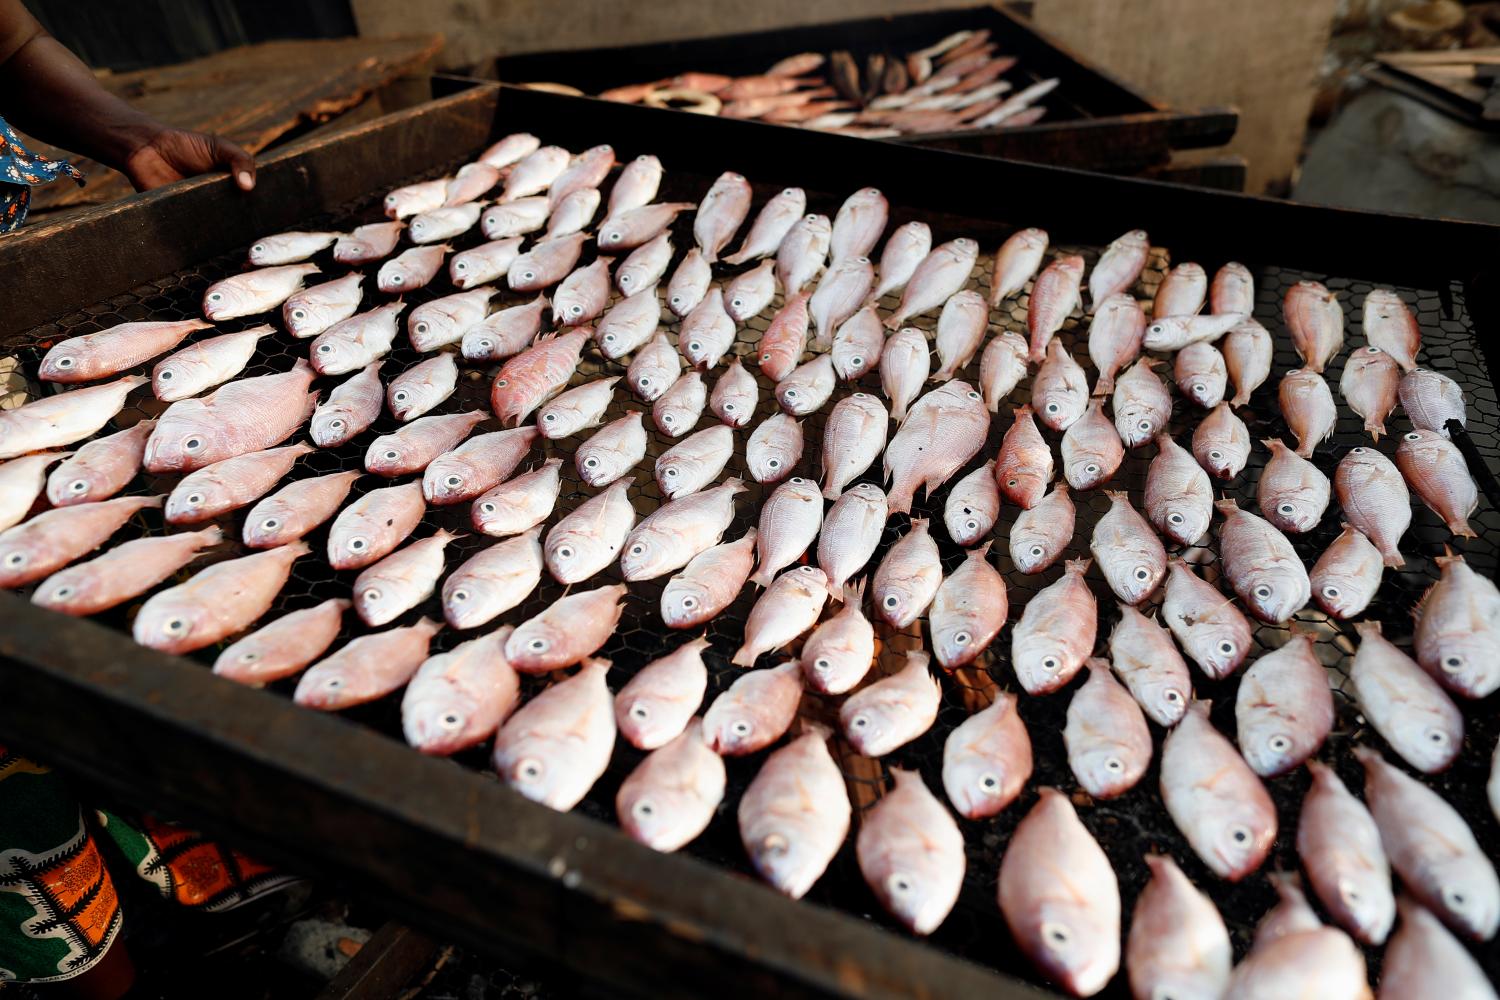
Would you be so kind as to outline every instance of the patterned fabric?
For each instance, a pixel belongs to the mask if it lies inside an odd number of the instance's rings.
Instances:
[[[22,143],[18,134],[0,117],[0,234],[19,228],[25,218],[30,204],[31,188],[47,184],[62,177],[70,177],[81,186],[85,183],[84,175],[68,162],[49,159],[30,152]]]

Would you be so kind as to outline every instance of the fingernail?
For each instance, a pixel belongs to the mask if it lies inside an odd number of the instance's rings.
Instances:
[[[248,190],[253,187],[253,179],[251,174],[247,171],[240,171],[237,175],[237,180],[242,189]]]

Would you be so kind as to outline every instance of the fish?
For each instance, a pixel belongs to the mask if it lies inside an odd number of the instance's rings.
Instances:
[[[106,378],[136,367],[171,350],[194,332],[213,328],[211,323],[195,319],[182,321],[149,321],[118,324],[100,331],[59,341],[47,351],[38,367],[38,377],[43,381],[70,384]]]
[[[622,478],[587,500],[555,524],[547,534],[544,547],[546,566],[558,583],[569,585],[586,580],[610,565],[622,550],[627,536],[636,523],[636,514],[628,495],[634,480]]]
[[[626,382],[633,392],[645,402],[653,402],[675,382],[681,373],[681,360],[663,331],[658,330],[637,353],[626,370]]]
[[[607,684],[608,660],[590,657],[576,674],[552,685],[515,711],[498,731],[490,763],[503,782],[527,798],[558,811],[568,811],[580,802],[606,770],[613,750],[616,729],[612,700]]]
[[[784,573],[771,582],[753,605],[746,621],[743,643],[730,661],[737,666],[752,666],[761,654],[778,650],[809,630],[817,620],[829,595],[827,575],[821,569],[804,565]],[[760,528],[759,537],[765,537],[765,525]],[[767,569],[763,560],[759,573]]]
[[[1160,795],[1174,823],[1203,863],[1217,876],[1231,882],[1239,881],[1260,867],[1274,843],[1277,831],[1277,813],[1262,781],[1209,720],[1209,702],[1193,700],[1178,725],[1167,733],[1162,745],[1160,763]]]
[[[863,877],[884,908],[912,932],[927,935],[942,925],[955,904],[962,886],[966,864],[963,835],[940,801],[933,795],[917,772],[892,768],[893,785],[863,817],[856,840],[856,856]]]
[[[1462,714],[1440,685],[1413,660],[1382,636],[1379,622],[1357,622],[1355,628],[1360,640],[1349,674],[1360,709],[1378,733],[1411,766],[1429,775],[1448,769],[1460,752],[1465,731]]]
[[[173,402],[190,397],[222,383],[242,372],[253,356],[260,339],[275,332],[268,324],[240,332],[222,335],[198,341],[168,356],[154,366],[152,374],[153,392],[160,401]]]
[[[478,161],[502,169],[520,161],[540,147],[540,140],[535,136],[528,133],[513,133],[504,137],[489,147],[478,157]]]
[[[1402,923],[1383,955],[1379,996],[1385,1000],[1399,1000],[1404,997],[1459,997],[1489,1000],[1497,995],[1484,970],[1429,910],[1406,896],[1396,902]]]
[[[1313,782],[1302,802],[1296,837],[1297,851],[1314,892],[1334,919],[1363,943],[1377,946],[1385,942],[1397,912],[1388,864],[1375,821],[1362,802],[1351,794],[1332,768],[1315,759],[1306,762]]]
[[[1230,497],[1214,504],[1226,520],[1221,526],[1219,550],[1225,574],[1236,593],[1257,618],[1270,623],[1284,623],[1311,601],[1311,587],[1305,567],[1288,539],[1274,525],[1250,512],[1240,509],[1237,502]]]
[[[986,405],[992,413],[998,412],[1001,402],[1007,398],[1027,372],[1026,356],[1028,349],[1026,342],[1020,335],[1008,330],[999,330],[986,346],[981,355],[980,366],[980,385]]]
[[[385,258],[395,249],[406,223],[398,221],[392,221],[362,225],[339,237],[333,245],[333,258],[335,262],[350,265],[370,263]]]
[[[428,755],[446,756],[481,743],[492,735],[519,704],[519,677],[503,657],[503,645],[511,630],[506,627],[465,642],[446,652],[424,659],[406,687],[401,706],[403,734],[409,745]]]
[[[887,496],[878,486],[868,483],[860,483],[845,491],[824,515],[818,541],[818,565],[826,573],[829,596],[836,601],[841,601],[846,582],[866,565],[880,542],[888,515]]]
[[[1264,778],[1286,774],[1318,751],[1330,732],[1334,721],[1334,707],[1326,670],[1313,651],[1309,636],[1295,631],[1285,644],[1259,657],[1250,665],[1239,685],[1236,706],[1239,748],[1247,763]]]
[[[586,236],[583,232],[568,235],[538,243],[518,256],[507,271],[506,280],[510,290],[518,292],[536,292],[559,282],[572,273],[577,265]],[[604,235],[601,230],[599,248],[604,249]]]
[[[759,390],[754,378],[744,367],[736,355],[731,360],[724,374],[716,381],[708,401],[709,408],[725,425],[739,429],[749,423],[758,404]]]
[[[610,360],[616,360],[639,349],[658,331],[661,318],[660,306],[653,286],[645,293],[623,298],[606,312],[595,329],[595,338],[604,357]]]
[[[1417,368],[1416,359],[1421,350],[1421,329],[1411,310],[1396,292],[1386,289],[1376,289],[1366,294],[1363,306],[1363,332],[1372,349],[1379,350],[1393,359],[1404,373]]]
[[[443,618],[455,629],[477,628],[521,603],[535,590],[542,577],[542,549],[536,540],[541,532],[540,526],[534,526],[519,534],[479,551],[462,563],[442,584]]]
[[[530,302],[497,310],[466,331],[460,341],[460,352],[465,359],[471,361],[496,361],[511,357],[525,349],[532,343],[543,328],[542,314],[551,306],[545,295],[539,295]]]
[[[1496,631],[1497,616],[1500,612],[1500,592],[1488,578],[1476,574],[1461,556],[1449,553],[1436,559],[1441,572],[1439,580],[1427,589],[1415,614],[1414,648],[1420,665],[1450,691],[1467,698],[1484,698],[1500,687],[1500,637]]]
[[[999,905],[1014,940],[1047,979],[1054,980],[1075,996],[1091,996],[1103,989],[1119,969],[1121,905],[1118,882],[1106,855],[1080,820],[1066,796],[1055,788],[1043,787],[1036,804],[1016,828],[1002,858],[998,883]]]
[[[481,218],[481,229],[486,239],[492,241],[531,234],[544,229],[550,211],[547,198],[540,196],[531,196],[494,205],[486,209]]]
[[[868,393],[856,392],[836,403],[825,424],[822,447],[822,484],[824,497],[837,501],[849,482],[864,473],[885,448],[889,415],[878,399]]]
[[[1332,483],[1314,464],[1291,450],[1277,437],[1263,441],[1271,453],[1257,483],[1256,492],[1257,503],[1263,517],[1282,532],[1305,533],[1317,527],[1328,505],[1332,491]]]
[[[1114,392],[1116,374],[1140,355],[1145,327],[1145,316],[1138,302],[1129,295],[1118,293],[1096,303],[1088,334],[1088,349],[1090,358],[1099,373],[1092,394],[1096,396],[1106,396]]]
[[[1222,340],[1221,352],[1224,357],[1226,370],[1235,390],[1229,405],[1236,407],[1247,405],[1254,390],[1264,383],[1270,372],[1273,353],[1273,343],[1270,335],[1256,320],[1247,318],[1230,330]]]
[[[1217,270],[1209,289],[1210,311],[1215,314],[1237,314],[1247,317],[1254,311],[1255,289],[1253,276],[1245,265],[1232,261],[1226,263]]]
[[[1046,252],[1049,238],[1046,231],[1033,227],[1018,230],[1009,237],[996,252],[991,283],[989,303],[992,308],[998,308],[1007,298],[1022,291],[1037,273]]]
[[[699,372],[691,370],[681,377],[654,402],[652,411],[654,423],[660,431],[670,437],[675,438],[694,429],[699,421],[707,401],[707,389]]]
[[[1109,661],[1091,657],[1085,664],[1088,671],[1086,682],[1073,695],[1068,707],[1063,736],[1070,768],[1083,789],[1096,799],[1115,798],[1134,787],[1140,781],[1151,761],[1153,746],[1145,715],[1131,694],[1113,677]]]
[[[694,720],[677,737],[645,757],[622,783],[616,798],[616,811],[623,829],[634,839],[658,851],[675,851],[693,840],[705,830],[723,799],[727,780],[722,758],[706,746],[700,721]]]
[[[893,230],[882,251],[878,269],[878,279],[871,298],[878,300],[888,294],[900,292],[910,280],[916,268],[932,249],[932,236],[930,228],[925,222],[913,221],[904,224]]]
[[[422,484],[424,497],[433,505],[447,505],[472,499],[500,484],[510,475],[529,452],[538,435],[537,427],[528,426],[519,428],[476,435],[456,447],[433,458],[424,471]]]
[[[616,267],[614,281],[621,294],[628,298],[634,298],[649,290],[653,293],[664,276],[674,251],[669,232],[665,231],[635,249]]]
[[[471,249],[463,250],[449,258],[449,276],[456,288],[471,288],[476,290],[490,282],[496,282],[510,272],[510,266],[520,254],[520,236],[516,235],[479,244]]]
[[[767,201],[756,217],[744,240],[737,251],[724,257],[724,262],[736,266],[745,262],[775,255],[784,238],[806,211],[807,196],[801,188],[787,187]]]
[[[451,178],[443,177],[397,188],[388,193],[383,200],[384,213],[391,219],[401,219],[417,213],[441,206],[446,196],[447,186]]]
[[[1160,540],[1151,526],[1133,506],[1125,491],[1106,491],[1111,506],[1096,522],[1091,536],[1090,549],[1107,583],[1121,601],[1132,606],[1138,605],[1154,593],[1166,574],[1167,556]]]
[[[944,522],[950,537],[958,544],[966,546],[976,544],[993,530],[1001,502],[998,488],[994,480],[993,461],[989,461],[962,478],[950,491],[944,506]],[[825,437],[825,451],[829,447]]]
[[[727,301],[727,314],[736,323],[745,322],[763,312],[775,296],[774,261],[766,260],[755,267],[737,276],[729,282],[721,299],[721,304]]]
[[[1125,448],[1115,427],[1105,415],[1100,401],[1096,399],[1090,401],[1082,416],[1068,426],[1062,440],[1063,474],[1074,489],[1085,490],[1092,489],[1114,476],[1125,456]]]
[[[1053,431],[1064,431],[1073,425],[1089,406],[1089,381],[1082,368],[1059,339],[1047,344],[1047,357],[1031,382],[1031,399],[1032,407],[1040,421]]]
[[[1245,322],[1245,317],[1233,314],[1228,315],[1198,314],[1194,315],[1164,317],[1150,322],[1145,329],[1142,343],[1145,350],[1164,352],[1175,352],[1193,343],[1217,341],[1231,330]]]
[[[715,698],[703,716],[702,727],[706,746],[722,756],[742,756],[757,752],[773,743],[786,733],[796,717],[803,687],[800,667],[794,660],[773,668],[748,671],[742,674],[722,693]]]
[[[1308,371],[1322,373],[1328,363],[1342,349],[1344,338],[1344,316],[1335,294],[1317,281],[1301,280],[1288,289],[1283,299],[1283,314],[1294,346]]]
[[[1121,601],[1121,617],[1109,637],[1110,662],[1132,696],[1149,719],[1166,728],[1174,727],[1183,717],[1193,693],[1187,665],[1172,641],[1171,634],[1159,622],[1148,618],[1135,607]]]
[[[15,459],[0,465],[0,532],[23,521],[48,484],[47,467],[74,454],[70,452],[45,452]],[[64,486],[59,492],[65,497],[67,490]],[[89,484],[85,481],[81,489],[87,490]]]
[[[1152,319],[1158,319],[1175,316],[1187,316],[1199,313],[1204,306],[1208,287],[1207,275],[1202,266],[1194,262],[1185,262],[1171,268],[1164,276],[1158,287],[1153,303]]]
[[[960,237],[933,248],[916,267],[903,290],[898,308],[883,322],[889,330],[898,330],[909,320],[925,314],[942,305],[954,294],[965,286],[977,262],[978,244],[970,238]]]
[[[1028,362],[1041,363],[1048,355],[1048,346],[1075,308],[1082,308],[1080,286],[1085,265],[1081,257],[1071,254],[1057,257],[1036,277],[1030,296],[1027,313],[1029,340]]]
[[[74,616],[91,615],[114,607],[145,592],[170,577],[197,557],[202,551],[223,541],[222,529],[212,526],[201,530],[127,541],[94,558],[57,571],[38,584],[31,596],[32,602],[40,607]]]
[[[585,660],[598,650],[613,634],[623,611],[622,599],[629,590],[624,584],[613,584],[586,591],[571,593],[558,599],[541,612],[518,625],[505,647],[505,656],[515,669],[524,674],[540,674],[567,667]]]
[[[813,725],[797,739],[770,754],[742,796],[737,811],[740,836],[754,868],[773,888],[794,899],[801,898],[824,872],[848,834],[851,812],[844,779],[827,748],[827,731]]]
[[[324,654],[335,640],[342,626],[344,614],[353,602],[343,598],[332,598],[310,607],[291,612],[250,633],[226,647],[215,660],[212,672],[235,682],[251,686],[260,686],[295,675]]]
[[[568,167],[573,158],[568,151],[558,146],[542,146],[525,155],[516,161],[509,173],[500,199],[502,203],[538,194],[547,190],[563,173]]]
[[[562,459],[552,458],[543,462],[541,466],[503,482],[476,498],[471,505],[471,522],[477,531],[495,537],[503,537],[524,532],[542,523],[551,515],[561,490],[560,469]]]
[[[1125,962],[1133,996],[1142,1000],[1157,998],[1222,998],[1230,978],[1233,958],[1229,935],[1222,918],[1211,898],[1196,887],[1169,856],[1149,853],[1143,858],[1152,876],[1137,897],[1125,948]]]
[[[474,201],[484,196],[503,178],[502,169],[481,160],[462,166],[448,183],[445,193],[445,205],[451,207]]]
[[[942,384],[917,400],[884,451],[884,476],[890,483],[890,511],[909,514],[916,489],[923,486],[928,497],[975,456],[983,445],[989,428],[989,416],[979,392],[963,380],[954,380]]]
[[[1257,1000],[1302,995],[1345,1000],[1369,1000],[1370,996],[1363,956],[1344,932],[1332,927],[1314,926],[1262,942],[1259,938],[1248,956],[1233,970],[1224,997],[1234,1000]]]
[[[436,415],[418,418],[392,432],[373,439],[365,454],[364,465],[367,471],[387,477],[394,477],[425,470],[432,461],[453,449],[471,433],[474,427],[488,419],[490,415],[481,409],[465,413]]]
[[[1401,372],[1396,360],[1373,346],[1352,353],[1346,362],[1339,383],[1340,392],[1348,406],[1364,420],[1364,428],[1376,442],[1386,432],[1385,423],[1397,404]]]
[[[554,319],[563,327],[576,327],[598,317],[608,305],[611,285],[609,268],[612,258],[599,257],[592,264],[574,270],[564,278],[552,296],[552,310]]]
[[[892,404],[891,415],[900,423],[905,420],[908,409],[929,377],[931,358],[925,334],[917,328],[905,327],[887,339],[880,361],[881,388]]]
[[[707,691],[708,675],[702,654],[712,645],[705,636],[685,643],[672,652],[653,660],[632,677],[617,694],[614,701],[617,727],[622,737],[638,750],[654,750],[673,741],[691,725]]]
[[[867,257],[883,234],[889,217],[889,204],[882,192],[873,187],[866,187],[855,192],[843,202],[833,221],[830,244],[830,266],[836,268],[843,261],[860,257]]]
[[[651,513],[627,535],[620,563],[623,577],[630,582],[653,579],[684,567],[698,554],[719,543],[735,515],[735,496],[747,489],[742,480],[731,478],[712,488],[665,503]]]
[[[1332,434],[1337,418],[1337,411],[1327,384],[1319,374],[1305,368],[1289,371],[1282,379],[1278,392],[1280,407],[1285,420],[1298,441],[1297,454],[1310,459],[1316,446]]]
[[[656,197],[665,171],[658,157],[648,154],[641,154],[623,166],[611,189],[606,217],[612,217],[620,213],[647,205]]]
[[[441,207],[412,216],[406,233],[414,244],[425,245],[459,236],[471,229],[478,222],[484,203],[471,202],[463,204]]]
[[[418,363],[391,381],[386,390],[388,406],[398,421],[406,422],[427,413],[450,396],[456,390],[458,375],[457,363],[451,353],[444,352]]]
[[[1096,310],[1111,296],[1127,292],[1135,283],[1144,268],[1150,249],[1148,233],[1143,230],[1132,230],[1113,240],[1101,254],[1089,277],[1089,293]]]
[[[1121,440],[1130,449],[1140,448],[1162,433],[1170,420],[1172,406],[1171,397],[1154,370],[1159,361],[1148,357],[1140,357],[1115,382],[1112,399],[1115,426]]]
[[[812,345],[816,350],[827,350],[831,345],[835,329],[867,303],[874,281],[874,269],[869,257],[855,256],[831,262],[808,301],[808,310],[815,333]]]
[[[312,340],[309,351],[310,363],[317,374],[330,376],[344,374],[365,367],[389,353],[398,331],[398,318],[405,304],[398,300],[355,315],[332,325]]]
[[[435,590],[437,581],[445,569],[444,549],[457,536],[441,528],[432,535],[396,551],[362,570],[353,583],[353,598],[356,612],[367,625],[376,626],[387,624],[430,597]]]
[[[46,495],[49,502],[56,508],[107,499],[126,487],[141,470],[146,442],[155,428],[155,420],[141,420],[125,429],[87,442],[65,456],[47,477]],[[12,460],[22,464],[37,461],[47,464],[61,456],[56,453]],[[91,390],[84,389],[46,398],[56,399]],[[31,507],[32,496],[18,513],[22,515]],[[4,413],[21,412],[12,410],[0,414],[0,425],[4,420]],[[22,519],[18,515],[12,523]]]
[[[697,207],[693,227],[694,238],[709,265],[714,263],[723,249],[743,223],[748,213],[752,196],[750,185],[743,176],[733,172],[725,172],[718,177]]]
[[[1251,627],[1243,614],[1216,587],[1205,581],[1180,557],[1169,558],[1167,583],[1161,616],[1187,654],[1209,678],[1217,680],[1230,676],[1244,661],[1251,647]]]
[[[654,475],[658,486],[669,501],[698,491],[712,483],[723,470],[734,451],[733,430],[726,425],[718,424],[692,434],[659,455],[654,465]]]
[[[1449,377],[1429,369],[1415,368],[1403,375],[1398,387],[1398,395],[1402,406],[1415,427],[1448,436],[1447,422],[1456,420],[1461,426],[1466,425],[1466,413],[1463,392],[1460,386]]]
[[[1313,597],[1324,611],[1337,618],[1351,619],[1364,611],[1380,586],[1384,569],[1383,555],[1364,534],[1351,525],[1343,524],[1341,533],[1320,556],[1309,575]]]
[[[1023,609],[1022,617],[1012,633],[1011,660],[1018,680],[1029,694],[1040,695],[1051,693],[1069,682],[1079,671],[1093,648],[1097,625],[1097,610],[1094,598],[1084,579],[1090,561],[1086,559],[1066,561],[1064,576],[1036,593]]]
[[[164,516],[167,523],[175,525],[200,523],[247,505],[262,496],[289,473],[297,459],[314,451],[313,445],[298,444],[245,454],[206,466],[184,477],[172,490],[164,504]]]
[[[0,533],[0,589],[13,589],[44,578],[102,545],[134,516],[144,509],[162,507],[165,497],[126,496],[90,503],[46,510]]]
[[[807,416],[821,409],[831,396],[835,383],[832,360],[828,354],[820,354],[811,360],[800,365],[778,382],[774,391],[778,404],[783,411],[794,416]]]
[[[773,317],[757,346],[759,368],[776,383],[788,377],[796,367],[806,347],[809,321],[808,304],[810,293],[798,292],[789,296],[783,306]]]
[[[318,447],[329,448],[341,446],[368,429],[380,415],[386,394],[379,378],[380,360],[375,360],[366,365],[359,373],[335,387],[326,401],[316,407],[310,421],[309,434]]]
[[[599,227],[596,239],[600,251],[613,251],[634,249],[650,241],[665,231],[682,212],[695,207],[691,202],[655,202],[613,214]]]
[[[566,166],[550,183],[547,189],[549,204],[554,211],[570,196],[576,192],[595,189],[602,183],[616,163],[614,148],[607,144],[599,144],[572,157]]]
[[[815,628],[803,646],[799,661],[806,683],[815,690],[825,694],[842,694],[850,690],[861,681],[873,665],[875,654],[875,640],[873,628],[861,609],[866,581],[861,581],[858,585],[846,585],[842,610]]]
[[[426,352],[456,344],[461,345],[465,334],[487,318],[489,302],[498,291],[492,287],[480,287],[469,291],[437,298],[416,307],[407,318],[408,340],[416,350]]]
[[[1010,530],[1010,555],[1017,569],[1024,574],[1040,573],[1050,567],[1066,550],[1073,537],[1075,522],[1075,508],[1066,484],[1058,482],[1044,498],[1031,508],[1021,511]]]
[[[725,308],[724,292],[716,286],[711,288],[698,304],[682,318],[678,333],[678,343],[683,355],[692,367],[699,370],[711,370],[734,346],[737,331],[736,320]],[[744,293],[734,292],[738,297]]]
[[[1033,507],[1042,497],[1053,476],[1053,461],[1050,448],[1042,437],[1034,422],[1030,404],[1016,408],[1014,422],[1004,435],[995,466],[995,476],[1002,496],[1025,509]]]
[[[214,644],[249,627],[268,611],[288,579],[294,561],[309,552],[309,546],[299,541],[267,551],[221,561],[201,570],[184,582],[152,595],[139,609],[132,624],[132,637],[139,644],[168,654],[182,654]]]
[[[753,568],[757,531],[753,526],[738,540],[714,545],[694,555],[683,570],[669,580],[662,593],[660,606],[663,622],[672,628],[691,628],[713,619],[738,597]]]
[[[356,470],[303,479],[293,482],[255,504],[245,516],[242,538],[247,547],[258,549],[275,547],[298,540],[334,515],[361,473]]]
[[[1492,940],[1500,923],[1500,885],[1494,866],[1459,813],[1438,794],[1388,763],[1377,751],[1360,745],[1352,751],[1365,770],[1365,797],[1391,865],[1407,891],[1456,932],[1477,941]]]
[[[1033,767],[1032,745],[1026,729],[1016,710],[1016,697],[1001,690],[988,707],[971,715],[949,733],[944,745],[942,779],[946,795],[956,810],[968,819],[983,819],[1003,811],[1018,795],[1031,775]]]
[[[1209,478],[1189,452],[1176,443],[1168,434],[1162,433],[1157,437],[1158,452],[1148,467],[1144,498],[1146,516],[1158,530],[1179,545],[1188,546],[1195,544],[1208,530],[1213,510],[1213,491]]]
[[[823,267],[831,243],[832,225],[827,216],[809,213],[793,224],[781,242],[776,252],[776,277],[784,296],[789,299],[802,293],[806,286]]]
[[[502,423],[517,426],[534,410],[565,388],[577,368],[583,346],[590,339],[592,331],[584,326],[561,333],[541,335],[531,347],[507,360],[498,373],[492,385],[490,397],[491,410]]]
[[[424,515],[426,508],[419,482],[410,482],[371,490],[339,513],[330,529],[327,547],[329,564],[335,569],[358,569],[375,562],[395,549],[414,529]]]
[[[1403,434],[1396,453],[1396,464],[1410,488],[1425,504],[1445,522],[1453,534],[1462,537],[1477,537],[1467,520],[1478,506],[1478,490],[1461,452],[1447,437],[1434,431],[1418,429]]]
[[[896,628],[906,628],[927,610],[944,582],[938,550],[930,535],[927,518],[912,518],[910,530],[887,551],[874,574],[872,590],[876,607],[885,621]],[[972,594],[957,589],[976,582],[989,589],[992,581],[976,572],[965,574],[952,589],[950,606],[956,609],[970,597],[991,598],[991,593]],[[1005,616],[1003,581],[998,595],[1001,603],[999,619],[1002,624]],[[993,614],[995,607],[992,601],[984,609],[987,615]],[[972,560],[976,550],[971,550],[968,558]]]
[[[216,322],[264,313],[278,308],[291,296],[302,289],[307,276],[321,272],[316,264],[302,263],[253,269],[221,280],[207,286],[202,301],[202,310],[206,319]]]
[[[632,411],[602,427],[579,446],[574,455],[575,465],[580,476],[589,486],[600,487],[605,486],[631,471],[646,456],[647,440],[642,411]]]
[[[377,288],[383,293],[394,294],[415,290],[425,287],[439,272],[447,255],[453,248],[447,243],[413,246],[380,266],[376,278]]]
[[[1223,356],[1212,343],[1198,342],[1186,346],[1174,356],[1174,381],[1182,394],[1203,409],[1212,409],[1223,400],[1227,384],[1227,371]]]
[[[868,371],[879,368],[884,350],[886,335],[874,306],[867,304],[842,323],[837,330],[830,352],[834,369],[838,377],[847,381],[855,381]]]
[[[585,429],[599,425],[613,397],[614,386],[622,376],[595,380],[562,392],[538,410],[537,428],[541,436],[550,440],[565,438]]]
[[[1199,423],[1192,434],[1191,449],[1196,460],[1211,475],[1220,480],[1232,480],[1243,471],[1251,453],[1251,445],[1248,429],[1244,423],[1233,411],[1229,403],[1221,400]]]
[[[745,463],[754,481],[764,483],[776,483],[790,475],[800,460],[803,452],[803,434],[800,422],[784,413],[777,413],[762,421],[751,434],[745,448]]]
[[[1405,562],[1398,545],[1411,521],[1410,502],[1406,484],[1396,466],[1378,450],[1359,446],[1352,449],[1339,462],[1334,475],[1334,489],[1347,521],[1366,535],[1381,552],[1386,566],[1401,567]]]

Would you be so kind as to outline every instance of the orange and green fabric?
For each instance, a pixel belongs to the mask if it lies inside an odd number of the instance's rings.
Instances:
[[[19,228],[25,218],[29,207],[32,187],[45,185],[63,177],[70,177],[81,186],[85,183],[83,174],[70,163],[41,156],[27,149],[13,128],[0,117],[0,234]]]

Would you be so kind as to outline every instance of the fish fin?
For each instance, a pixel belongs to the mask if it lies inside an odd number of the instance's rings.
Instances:
[[[1233,498],[1225,497],[1214,502],[1214,508],[1227,518],[1239,512],[1240,508],[1237,501]]]
[[[748,646],[741,646],[736,652],[731,659],[731,663],[738,666],[753,667],[758,655],[750,651]]]
[[[1092,564],[1092,558],[1085,557],[1085,558],[1065,560],[1065,571],[1068,573],[1075,573],[1080,576],[1086,573]]]
[[[847,606],[860,607],[869,581],[867,576],[854,583],[844,585],[844,601]]]

